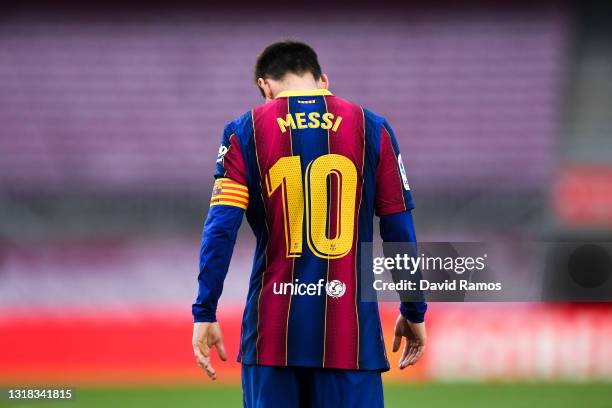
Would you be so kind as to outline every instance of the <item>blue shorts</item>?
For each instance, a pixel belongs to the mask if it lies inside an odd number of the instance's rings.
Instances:
[[[344,407],[359,407],[378,408],[384,406],[381,373],[377,371],[340,370],[302,367],[284,367],[249,365],[242,364],[242,380],[244,408],[278,408],[331,407],[335,408]]]

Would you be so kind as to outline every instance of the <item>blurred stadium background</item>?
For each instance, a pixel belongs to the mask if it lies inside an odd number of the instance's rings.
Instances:
[[[86,5],[75,2],[51,4],[12,1],[0,5],[0,386],[75,386],[77,406],[238,406],[241,400],[238,363],[219,364],[221,384],[209,385],[192,359],[190,306],[195,296],[199,237],[212,185],[213,166],[223,125],[261,101],[250,77],[255,56],[267,43],[288,37],[307,41],[317,50],[335,93],[387,116],[396,130],[415,197],[417,230],[420,240],[600,240],[612,237],[612,19],[611,6],[536,1],[499,5],[487,2],[441,3],[431,6],[390,5],[378,8],[354,3],[297,11],[289,5],[220,4],[207,8],[192,4]],[[385,378],[388,405],[465,406],[608,406],[612,400],[612,306],[605,304],[454,304],[431,304],[428,321],[431,345],[423,362],[406,373],[393,369]],[[235,355],[254,241],[244,222],[226,284],[219,315],[230,351]],[[383,307],[383,316],[388,336],[396,307]]]

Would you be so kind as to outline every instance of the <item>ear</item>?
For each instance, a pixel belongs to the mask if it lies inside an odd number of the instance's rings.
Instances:
[[[318,81],[317,80],[319,88],[324,89],[329,89],[329,79],[327,75],[323,73]]]
[[[258,86],[262,89],[264,96],[264,98],[268,101],[274,99],[271,87],[268,82],[264,79],[262,78],[258,78],[257,82]]]

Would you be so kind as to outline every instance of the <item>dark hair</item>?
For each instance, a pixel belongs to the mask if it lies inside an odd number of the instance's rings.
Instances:
[[[316,52],[308,45],[299,41],[285,40],[287,41],[277,42],[269,45],[261,52],[257,58],[254,70],[254,79],[257,86],[257,78],[270,78],[276,80],[280,80],[286,73],[293,73],[299,75],[309,72],[314,76],[315,80],[320,80],[322,73],[321,68],[319,64]],[[263,94],[263,90],[258,87]]]

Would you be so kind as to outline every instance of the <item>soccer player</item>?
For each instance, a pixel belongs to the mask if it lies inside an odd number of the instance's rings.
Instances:
[[[258,57],[255,68],[255,81],[266,102],[225,126],[216,161],[215,179],[209,212],[204,226],[200,252],[199,291],[192,309],[194,318],[193,347],[197,362],[214,381],[217,374],[210,361],[211,348],[215,347],[221,360],[227,359],[216,311],[238,231],[244,212],[256,239],[256,249],[242,324],[239,360],[242,364],[242,382],[245,407],[383,407],[381,373],[389,369],[376,302],[361,302],[359,295],[360,242],[372,242],[374,213],[380,218],[380,234],[385,242],[416,242],[411,213],[414,206],[395,136],[385,119],[355,104],[335,96],[328,90],[329,80],[322,72],[315,51],[303,42],[286,41],[269,45]],[[403,337],[405,342],[398,365],[402,369],[416,363],[424,352],[426,341],[424,318],[427,304],[420,302],[403,302],[396,322],[393,352],[399,351]]]

